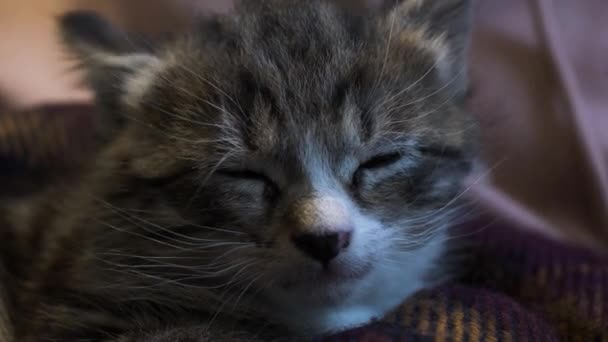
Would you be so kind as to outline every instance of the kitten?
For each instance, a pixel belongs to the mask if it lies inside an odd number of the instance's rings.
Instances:
[[[465,61],[469,32],[470,3],[466,0],[402,0],[376,12],[360,13],[329,0],[251,0],[238,3],[232,14],[203,18],[192,32],[154,45],[140,44],[91,12],[70,12],[59,19],[64,40],[80,61],[105,117],[103,147],[83,178],[3,215],[13,229],[4,233],[3,257],[7,275],[3,283],[12,297],[5,305],[13,325],[9,330],[17,341],[147,341],[267,339],[265,332],[285,336],[316,336],[366,324],[388,312],[417,290],[434,284],[433,275],[441,274],[448,226],[458,212],[463,179],[470,173],[476,142],[473,118],[461,107],[468,88]]]

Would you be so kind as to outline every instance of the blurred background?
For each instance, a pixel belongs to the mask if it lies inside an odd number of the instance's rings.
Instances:
[[[475,199],[481,212],[519,227],[538,231],[557,238],[598,246],[608,246],[608,178],[606,159],[608,144],[608,23],[608,1],[602,0],[477,0],[475,4],[474,34],[470,61],[473,95],[469,105],[482,124],[485,162],[492,170],[487,176],[473,179],[468,195]],[[98,114],[86,109],[91,97],[87,89],[77,86],[79,77],[57,40],[54,18],[63,12],[73,9],[95,9],[130,31],[155,33],[180,31],[187,28],[197,13],[228,11],[232,1],[212,0],[0,0],[0,170],[9,170],[16,159],[29,159],[31,167],[45,172],[32,156],[36,146],[59,141],[53,158],[67,158],[65,154],[76,153],[71,147],[81,144],[83,125],[64,123],[71,112],[86,122]],[[28,129],[20,128],[25,120]]]

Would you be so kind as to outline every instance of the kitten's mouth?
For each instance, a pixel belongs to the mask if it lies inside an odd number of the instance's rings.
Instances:
[[[320,265],[301,271],[296,271],[297,274],[288,278],[281,283],[281,287],[287,290],[295,288],[335,287],[347,284],[351,284],[366,277],[372,270],[372,262],[366,262],[355,265],[336,264]]]

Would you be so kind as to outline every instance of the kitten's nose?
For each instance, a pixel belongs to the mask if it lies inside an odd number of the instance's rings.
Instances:
[[[352,234],[352,230],[343,230],[345,231],[320,233],[305,233],[295,234],[291,236],[292,241],[297,248],[308,256],[326,265],[350,245]]]

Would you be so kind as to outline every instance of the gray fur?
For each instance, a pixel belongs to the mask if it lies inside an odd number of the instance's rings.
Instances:
[[[173,340],[179,336],[200,340],[229,331],[248,329],[270,319],[274,327],[265,330],[277,334],[283,324],[295,334],[321,333],[360,324],[399,303],[413,291],[431,284],[427,279],[443,249],[444,231],[458,206],[463,179],[467,176],[475,150],[474,123],[461,106],[466,83],[464,63],[468,33],[468,1],[420,1],[420,6],[411,7],[412,0],[369,14],[339,6],[330,0],[242,1],[231,15],[203,18],[192,32],[144,50],[106,22],[88,13],[70,13],[61,20],[64,39],[80,60],[107,116],[114,117],[111,138],[81,182],[63,191],[67,194],[50,226],[73,233],[55,234],[64,248],[70,251],[61,276],[54,297],[43,297],[41,306],[22,317],[47,317],[32,330],[22,321],[19,331],[67,341],[89,336],[105,336],[116,341]],[[344,298],[326,288],[302,285],[303,276],[315,277],[321,267],[298,252],[286,239],[292,221],[314,217],[312,225],[324,225],[331,215],[355,227],[355,242],[337,264],[355,264],[354,275],[368,265],[375,280],[353,280],[334,288],[347,293]],[[331,203],[347,215],[337,216],[325,207],[312,216],[304,211],[318,203]],[[395,272],[381,273],[387,263]],[[393,256],[403,264],[389,265]],[[390,298],[379,296],[384,289]]]

